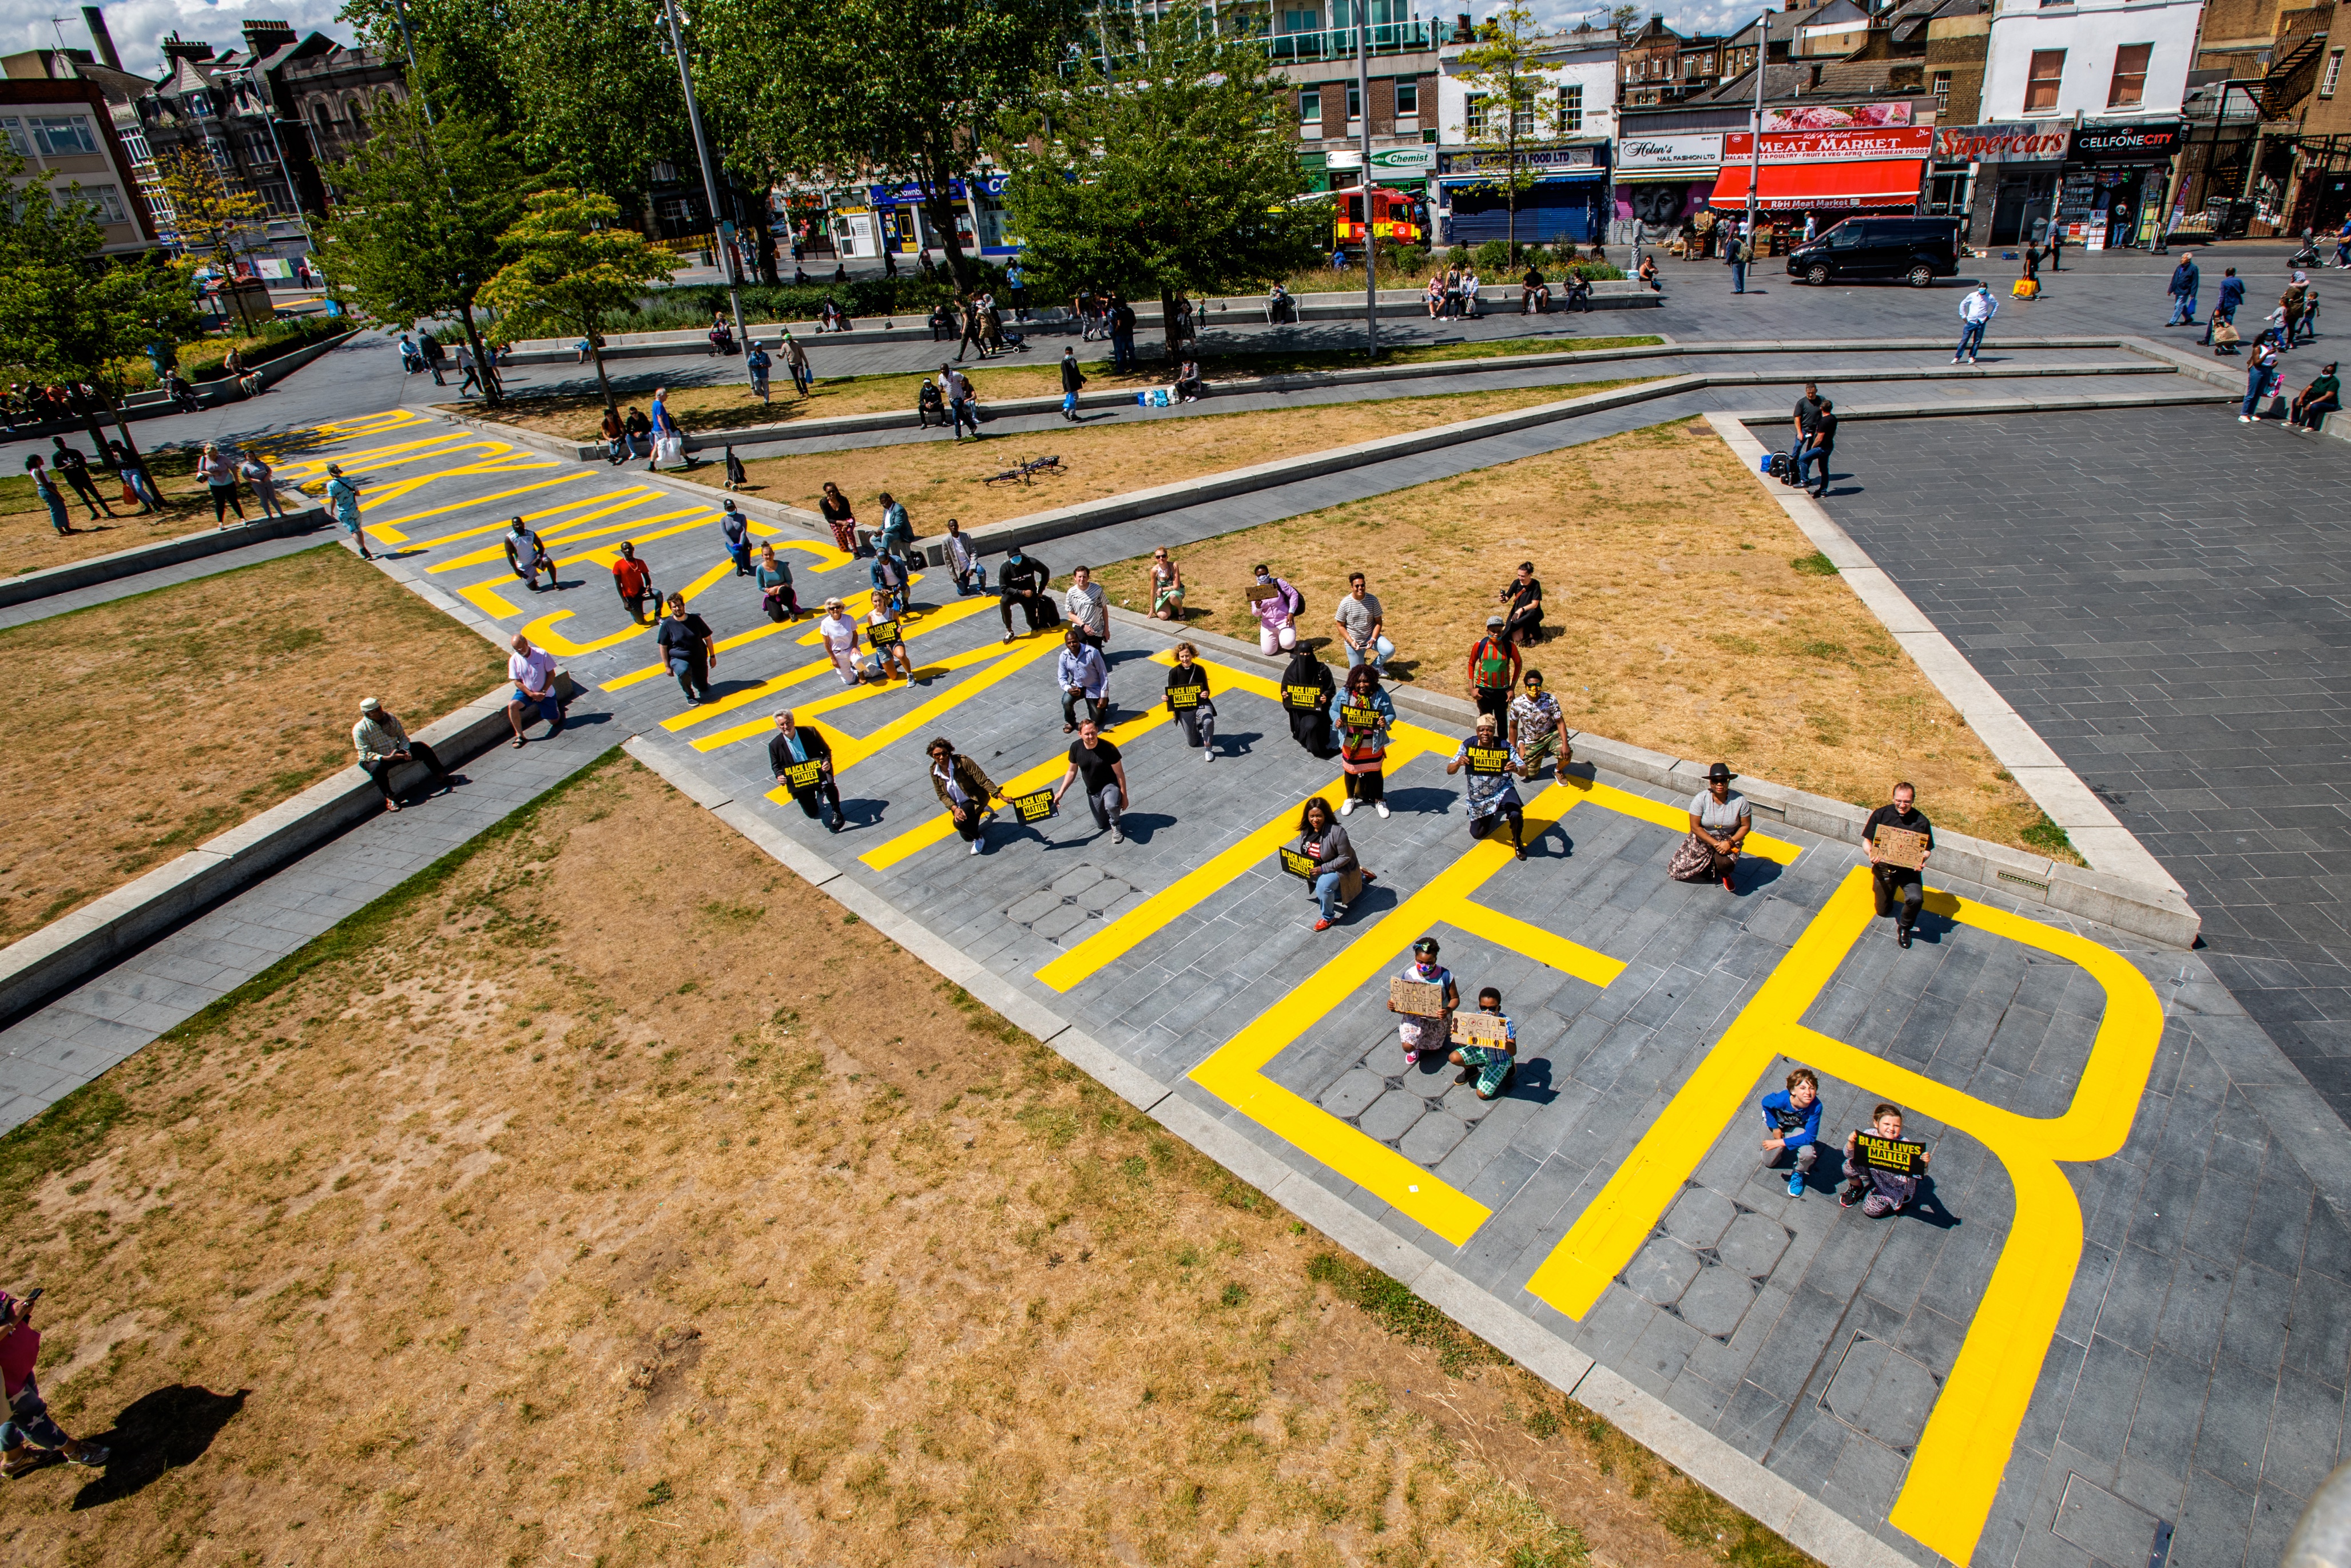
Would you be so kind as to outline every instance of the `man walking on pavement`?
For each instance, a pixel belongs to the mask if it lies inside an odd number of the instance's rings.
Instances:
[[[1074,355],[1074,347],[1066,347],[1060,364],[1061,382],[1063,393],[1061,412],[1065,420],[1078,423],[1077,407],[1078,394],[1086,383]]]
[[[1130,304],[1123,297],[1113,298],[1109,315],[1109,323],[1113,353],[1113,370],[1120,373],[1133,371],[1136,361],[1134,340],[1136,316]]]
[[[1809,447],[1822,403],[1815,382],[1807,382],[1793,408],[1794,438],[1787,457],[1788,484],[1801,484],[1800,466],[1804,451]]]
[[[1744,291],[1750,243],[1734,228],[1726,242],[1725,256],[1731,271],[1734,295],[1743,295]]]
[[[2166,326],[2195,325],[2195,315],[2199,281],[2199,270],[2195,264],[2192,252],[2184,252],[2171,277],[2168,290],[2174,302],[2173,313]]]
[[[1963,297],[1959,307],[1959,314],[1962,323],[1962,330],[1952,363],[1959,364],[1963,359],[1970,364],[1976,363],[1985,329],[1998,308],[1997,299],[1992,296],[1988,284],[1980,282],[1975,290]]]
[[[967,424],[975,440],[981,439],[976,415],[974,391],[968,380],[951,364],[943,362],[940,367],[939,385],[947,402],[950,413],[950,429],[958,444],[964,439],[963,430]]]

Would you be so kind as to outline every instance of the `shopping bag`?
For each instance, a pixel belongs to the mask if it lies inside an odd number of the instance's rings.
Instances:
[[[681,436],[672,434],[665,434],[655,441],[654,458],[657,466],[684,465],[685,459],[684,445]]]

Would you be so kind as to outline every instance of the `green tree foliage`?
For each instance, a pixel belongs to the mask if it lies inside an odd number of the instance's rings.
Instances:
[[[609,314],[632,308],[648,287],[671,280],[672,273],[664,256],[640,234],[617,226],[618,205],[607,196],[577,189],[560,188],[531,194],[526,214],[501,236],[501,245],[512,259],[479,290],[479,301],[501,312],[494,335],[500,343],[533,334],[588,340],[607,409],[618,412],[601,356],[601,329]]]
[[[985,0],[703,0],[693,12],[699,45],[697,83],[747,166],[834,176],[862,173],[921,182],[926,215],[946,242],[948,261],[959,285],[974,284],[977,271],[957,241],[951,184],[978,169],[984,149],[998,144],[1006,120],[1034,98],[1039,76],[1056,61],[1080,15],[1074,0],[1029,0],[1008,5]]]
[[[510,0],[404,0],[410,36],[413,38],[417,64],[413,85],[428,96],[434,114],[465,114],[503,134],[519,130],[514,89],[505,72],[513,56],[512,37],[515,26]],[[339,16],[357,28],[360,40],[392,60],[405,58],[405,45],[392,0],[349,0]]]
[[[469,115],[443,110],[429,128],[420,105],[412,98],[380,114],[370,140],[337,168],[333,176],[345,199],[325,231],[328,267],[340,289],[371,317],[404,327],[453,312],[460,318],[478,364],[491,366],[474,312],[478,293],[499,267],[501,237],[523,212],[525,181],[507,139]],[[489,402],[502,401],[495,372],[486,375]]]
[[[650,229],[649,184],[654,162],[670,161],[684,172],[696,168],[675,61],[667,51],[667,31],[659,0],[507,0],[513,22],[506,75],[512,85],[526,157],[553,184],[595,192],[645,206],[640,221]]]
[[[1532,13],[1521,5],[1513,5],[1495,13],[1478,26],[1476,41],[1462,51],[1457,65],[1474,106],[1467,131],[1468,145],[1487,155],[1480,165],[1491,165],[1494,172],[1478,187],[1502,194],[1507,204],[1506,231],[1510,268],[1516,269],[1515,212],[1518,195],[1534,183],[1534,175],[1522,164],[1521,151],[1550,129],[1541,124],[1536,100],[1545,82],[1540,72],[1539,30]]]
[[[1171,360],[1181,346],[1175,298],[1251,289],[1313,262],[1331,230],[1327,206],[1292,202],[1306,187],[1296,152],[1285,83],[1273,75],[1261,45],[1217,33],[1207,9],[1188,5],[1141,24],[1124,52],[1113,42],[1114,81],[1102,74],[1099,61],[1043,96],[1029,144],[1010,150],[1009,203],[1028,267],[1050,292],[1067,293],[1082,285],[1162,302]]]
[[[0,364],[32,381],[58,383],[87,382],[98,391],[134,465],[145,467],[120,406],[113,364],[139,355],[151,344],[172,345],[197,333],[190,262],[165,262],[151,255],[128,260],[99,256],[104,232],[93,208],[69,190],[53,194],[45,172],[0,205]],[[26,172],[22,157],[0,155],[0,181],[12,182]],[[89,428],[103,452],[103,436],[93,414]]]

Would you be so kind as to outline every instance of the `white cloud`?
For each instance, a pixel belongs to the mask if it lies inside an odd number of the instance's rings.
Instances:
[[[1764,7],[1762,4],[1686,2],[1678,5],[1649,4],[1641,5],[1638,27],[1653,14],[1662,14],[1667,26],[1686,37],[1705,33],[1725,34],[1749,25]],[[1587,18],[1594,26],[1605,25],[1611,6],[1580,5],[1574,0],[1530,0],[1529,8],[1546,30],[1568,30]],[[1498,8],[1497,0],[1479,0],[1478,5],[1462,4],[1458,0],[1425,0],[1417,8],[1421,15],[1434,15],[1447,23],[1465,9],[1480,20]]]
[[[162,70],[161,39],[176,30],[181,37],[212,43],[217,53],[244,46],[240,27],[247,16],[284,20],[302,35],[316,30],[344,42],[350,41],[351,28],[335,21],[339,0],[117,0],[103,6],[107,24],[126,70],[155,78]],[[58,47],[60,30],[66,47],[96,50],[80,18],[78,0],[0,0],[0,53]],[[62,27],[53,26],[51,17],[63,18]]]

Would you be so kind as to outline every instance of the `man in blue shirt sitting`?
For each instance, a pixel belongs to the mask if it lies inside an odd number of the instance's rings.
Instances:
[[[1793,1166],[1787,1182],[1788,1196],[1799,1198],[1804,1191],[1807,1176],[1817,1160],[1819,1130],[1822,1113],[1817,1078],[1811,1069],[1798,1067],[1786,1075],[1784,1091],[1763,1095],[1760,1108],[1768,1131],[1761,1144],[1766,1168],[1778,1167],[1784,1155],[1792,1157]]]

